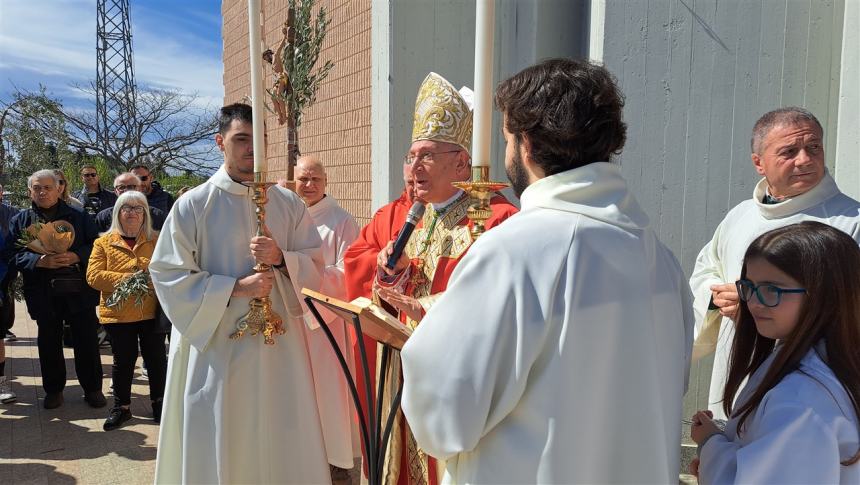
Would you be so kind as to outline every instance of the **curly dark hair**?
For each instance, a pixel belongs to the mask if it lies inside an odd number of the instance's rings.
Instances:
[[[624,99],[612,76],[604,67],[585,60],[557,58],[544,61],[521,71],[498,86],[495,95],[495,104],[505,117],[505,128],[520,141],[524,135],[530,140],[532,157],[548,176],[599,161],[608,161],[610,156],[620,152],[626,140],[626,126],[622,119]]]

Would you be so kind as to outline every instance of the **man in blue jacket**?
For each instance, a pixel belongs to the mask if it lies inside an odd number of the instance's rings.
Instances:
[[[16,336],[11,331],[14,321],[14,295],[10,290],[12,284],[16,278],[18,273],[14,268],[9,268],[0,282],[0,297],[2,297],[2,304],[0,304],[0,341],[5,336],[5,340],[12,341],[16,340]],[[11,205],[3,201],[4,189],[0,184],[0,236],[4,241],[8,234],[9,221],[21,210]],[[5,265],[8,262],[4,260],[1,263]]]
[[[5,373],[5,342],[4,336],[11,341],[16,339],[15,335],[10,331],[14,321],[14,296],[11,290],[11,286],[17,275],[16,271],[8,266],[8,261],[0,256],[0,296],[0,335],[0,403],[8,403],[13,401],[18,397],[12,390]],[[9,205],[2,203],[3,187],[0,184],[0,236],[4,242],[8,232],[9,221],[19,210]]]
[[[102,369],[96,336],[97,320],[95,309],[100,295],[87,285],[84,278],[89,257],[97,231],[93,220],[80,209],[73,208],[60,199],[58,179],[51,170],[38,170],[27,179],[32,204],[31,208],[22,211],[13,217],[6,241],[6,254],[11,263],[23,276],[23,291],[29,314],[37,322],[39,358],[46,395],[43,405],[47,409],[57,408],[64,403],[63,390],[66,383],[66,371],[62,344],[63,326],[66,322],[72,331],[76,374],[84,392],[84,399],[92,407],[102,407],[107,404],[102,391]],[[47,223],[61,220],[70,223],[74,230],[74,240],[67,252],[56,254],[42,254],[18,243],[28,227],[36,223]]]

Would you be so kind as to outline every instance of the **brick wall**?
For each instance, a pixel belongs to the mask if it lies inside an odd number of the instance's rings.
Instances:
[[[319,66],[331,59],[335,66],[318,91],[316,103],[304,113],[299,135],[301,153],[319,155],[326,168],[329,182],[327,192],[331,195],[363,225],[369,222],[371,193],[371,139],[370,132],[371,76],[370,43],[371,11],[370,0],[319,0],[317,5],[326,7],[331,23],[320,55]],[[248,35],[247,2],[243,0],[223,0],[222,5],[223,29],[224,91],[226,104],[240,101],[250,94],[248,64]],[[270,180],[286,176],[286,128],[278,125],[276,116],[268,114],[266,124]],[[286,18],[287,1],[283,0],[263,0],[264,43],[274,50],[282,38],[281,30]],[[266,65],[267,88],[271,83],[271,72]]]

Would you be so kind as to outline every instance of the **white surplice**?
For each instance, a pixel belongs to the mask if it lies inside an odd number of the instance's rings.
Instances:
[[[709,408],[717,418],[725,418],[722,405],[730,349],[734,335],[734,325],[731,319],[721,317],[718,310],[707,310],[711,300],[711,284],[733,283],[740,278],[744,255],[750,243],[762,234],[776,228],[808,220],[820,222],[841,230],[860,242],[860,203],[840,192],[834,180],[828,173],[824,177],[815,187],[803,194],[776,204],[766,204],[762,202],[766,194],[767,183],[764,178],[756,185],[752,199],[740,203],[731,210],[717,228],[712,239],[699,253],[690,283],[694,297],[694,310],[696,318],[696,340],[694,346],[694,360],[715,352],[708,402]]]
[[[858,437],[858,420],[848,394],[822,358],[827,358],[823,340],[801,360],[798,369],[787,375],[765,395],[757,408],[752,412],[744,423],[740,438],[737,431],[738,418],[729,419],[724,434],[713,435],[703,446],[700,454],[699,483],[704,484],[860,484],[860,463],[844,467],[839,463],[853,457],[860,448]],[[779,346],[751,377],[736,401],[740,405],[748,400],[760,383],[778,352]]]
[[[353,438],[354,408],[344,374],[324,330],[316,325],[308,333],[308,345],[313,371],[317,401],[328,460],[330,464],[347,469],[353,468],[355,455],[360,456],[360,448],[353,448]],[[321,290],[323,294],[345,300],[346,292],[343,256],[351,243],[358,237],[359,228],[353,217],[339,205],[334,197],[327,195],[308,209],[321,238],[325,266]],[[333,313],[321,308],[321,313],[351,368],[353,368],[352,345],[348,338],[346,323]]]
[[[303,202],[293,193],[276,186],[267,189],[266,224],[283,253],[290,278],[275,269],[276,283],[271,295],[272,307],[283,319],[287,334],[275,337],[274,346],[265,345],[262,335],[246,335],[239,340],[230,340],[238,320],[248,312],[249,299],[230,297],[236,280],[252,273],[254,262],[249,249],[249,240],[257,231],[251,189],[230,179],[223,166],[207,182],[178,198],[164,224],[149,268],[160,303],[173,325],[167,379],[156,466],[155,483],[328,483],[330,479],[315,400],[311,370],[305,339],[305,328],[312,318],[296,295],[302,286],[319,289],[322,264],[319,236]]]
[[[454,271],[446,292],[429,311],[401,353],[405,386],[402,407],[419,446],[432,456],[446,460],[446,483],[677,483],[683,398],[688,374],[693,323],[689,290],[677,260],[648,227],[648,219],[631,194],[617,166],[600,162],[544,178],[530,185],[521,196],[522,211],[480,237]]]

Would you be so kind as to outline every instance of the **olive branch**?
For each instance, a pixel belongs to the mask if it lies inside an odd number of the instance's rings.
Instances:
[[[272,65],[274,84],[267,92],[272,102],[272,111],[278,114],[279,125],[287,124],[287,165],[288,179],[293,180],[293,169],[300,154],[297,131],[301,125],[303,112],[315,102],[317,92],[321,84],[334,66],[333,61],[327,60],[324,65],[315,69],[330,22],[325,7],[320,7],[315,18],[312,11],[317,0],[288,0],[288,17],[282,30],[284,36],[276,50],[269,49],[263,54],[263,58]]]
[[[153,291],[151,284],[151,278],[148,271],[138,270],[115,285],[113,293],[106,299],[105,304],[107,308],[115,308],[134,298],[134,303],[135,307],[142,307],[146,297],[152,295]]]

